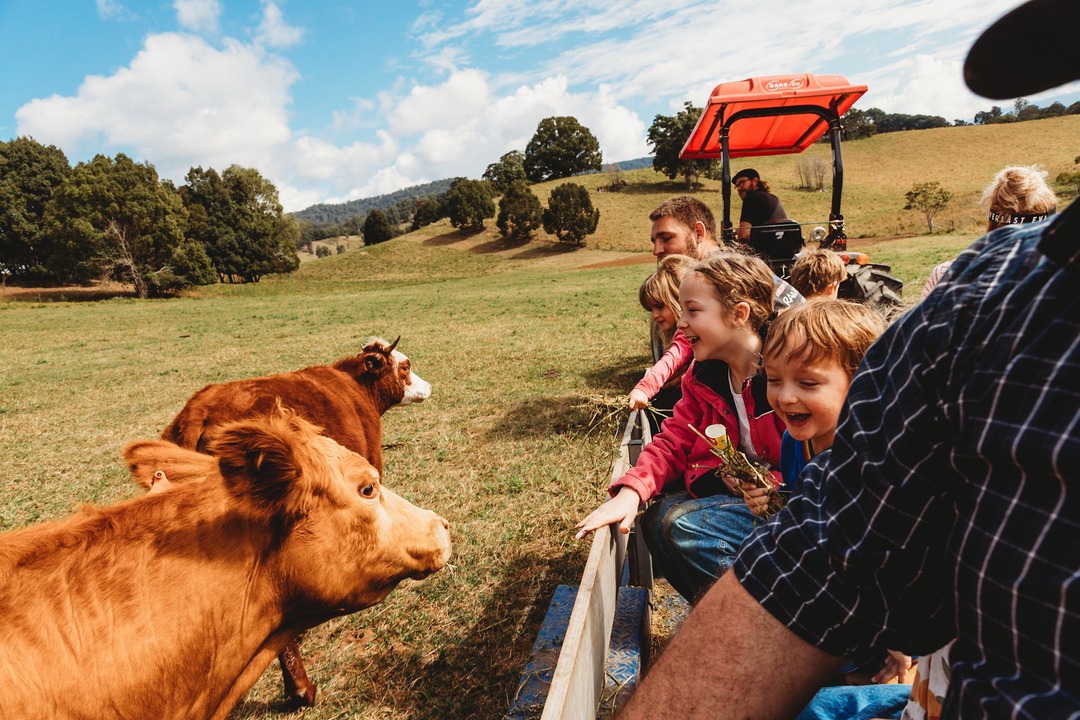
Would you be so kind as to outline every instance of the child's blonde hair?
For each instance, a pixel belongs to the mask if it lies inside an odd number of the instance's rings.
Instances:
[[[760,258],[736,252],[714,252],[690,268],[689,272],[699,274],[714,287],[715,295],[725,309],[732,310],[739,302],[746,302],[750,309],[748,322],[754,331],[760,331],[774,313],[774,293],[775,285],[774,274]]]
[[[639,301],[643,308],[650,311],[656,306],[661,305],[671,309],[676,319],[681,318],[681,308],[679,304],[679,286],[683,277],[695,261],[689,256],[674,254],[666,256],[660,260],[655,271],[645,278],[639,289]]]
[[[981,200],[981,205],[989,214],[989,220],[995,227],[1015,223],[1030,222],[1055,213],[1057,198],[1045,180],[1049,174],[1037,165],[1029,166],[1009,166],[999,171],[992,182],[985,188]]]
[[[838,253],[829,250],[811,249],[800,255],[792,266],[790,272],[790,284],[806,298],[823,294],[832,283],[839,284],[847,278],[847,272],[845,264]]]
[[[822,298],[785,310],[770,325],[763,348],[763,358],[778,358],[786,352],[787,357],[807,363],[828,359],[835,360],[852,377],[869,348],[885,329],[886,323],[880,314],[863,304],[842,300]]]

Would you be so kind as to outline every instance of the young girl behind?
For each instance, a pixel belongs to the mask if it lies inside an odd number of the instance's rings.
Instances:
[[[770,409],[760,362],[763,329],[774,310],[774,275],[761,259],[727,251],[713,254],[689,268],[680,286],[681,317],[677,324],[691,346],[694,361],[682,378],[682,397],[651,443],[644,447],[636,465],[609,488],[611,498],[578,524],[578,539],[609,523],[618,523],[620,531],[627,532],[637,516],[639,505],[668,491],[642,515],[640,527],[654,561],[674,588],[692,601],[731,565],[737,548],[756,523],[734,481],[718,472],[721,463],[700,433],[713,424],[723,424],[732,443],[751,460],[777,467],[783,426]]]
[[[632,410],[644,409],[655,398],[654,407],[663,410],[671,410],[679,397],[679,380],[692,359],[691,347],[684,334],[675,327],[682,313],[679,304],[679,286],[688,268],[696,262],[690,257],[676,254],[663,257],[659,262],[656,270],[645,279],[639,289],[639,300],[643,308],[650,312],[652,320],[659,328],[666,351],[659,361],[650,368],[629,394],[628,407]]]

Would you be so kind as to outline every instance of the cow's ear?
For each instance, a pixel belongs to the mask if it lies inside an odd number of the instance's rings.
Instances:
[[[386,354],[381,350],[362,353],[362,360],[365,374],[378,375],[383,373],[388,366],[388,359]]]
[[[122,455],[132,477],[137,483],[148,489],[152,486],[151,480],[155,472],[161,471],[175,484],[204,480],[214,474],[214,458],[179,446],[164,440],[142,440],[129,443],[123,450]]]
[[[229,490],[238,496],[248,496],[262,511],[285,506],[287,512],[295,509],[287,507],[296,482],[302,474],[300,454],[297,450],[297,428],[282,417],[264,417],[256,420],[238,422],[224,427],[214,441],[210,451],[218,458],[218,466]]]

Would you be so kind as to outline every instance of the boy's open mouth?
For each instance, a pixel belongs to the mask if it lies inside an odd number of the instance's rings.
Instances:
[[[808,421],[811,417],[810,413],[785,413],[785,417],[788,424],[797,425],[801,425]]]

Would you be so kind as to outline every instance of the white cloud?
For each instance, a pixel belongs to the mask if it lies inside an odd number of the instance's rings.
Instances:
[[[622,0],[475,0],[455,17],[445,8],[420,10],[410,29],[415,55],[392,68],[396,76],[365,97],[349,97],[326,118],[306,119],[302,130],[292,126],[292,90],[301,75],[283,53],[301,53],[305,30],[289,23],[277,0],[263,0],[251,43],[217,37],[223,8],[221,0],[172,0],[179,26],[195,34],[167,33],[149,35],[131,63],[108,76],[87,76],[74,95],[36,99],[16,111],[17,131],[64,148],[71,158],[121,151],[154,163],[162,175],[179,181],[194,164],[223,169],[233,163],[255,168],[275,183],[287,210],[363,197],[450,176],[479,177],[485,167],[510,149],[523,150],[543,117],[573,115],[598,137],[606,163],[648,155],[645,133],[653,112],[676,113],[687,99],[701,106],[716,83],[758,76],[798,72],[839,73],[871,87],[860,107],[878,106],[887,111],[968,117],[992,104],[968,92],[959,72],[967,48],[977,33],[1018,0],[862,0],[857,4],[823,0],[777,0],[763,4],[734,0]],[[96,0],[100,17],[114,20],[127,12],[119,0]]]
[[[452,73],[444,84],[432,87],[418,85],[413,87],[389,114],[388,124],[396,135],[408,135],[431,128],[457,127],[478,115],[484,115],[490,96],[485,73],[473,69]]]
[[[280,8],[271,0],[263,0],[263,13],[262,20],[256,32],[256,41],[265,46],[279,48],[288,47],[297,43],[303,38],[304,33],[303,29],[292,26],[287,23]]]
[[[219,0],[174,0],[173,6],[176,11],[179,24],[184,28],[196,32],[202,32],[212,34],[216,34],[218,30],[218,22],[222,9]]]
[[[106,20],[125,20],[134,16],[119,0],[96,0],[96,9],[99,17]]]
[[[918,55],[913,58],[908,58],[874,74],[873,82],[868,81],[872,89],[859,105],[865,107],[878,107],[887,112],[914,114],[939,115],[950,121],[959,118],[971,121],[975,113],[989,108],[991,103],[968,90],[962,78],[962,59],[943,59],[927,55]]]
[[[138,157],[152,161],[164,177],[181,178],[192,165],[211,165],[222,169],[234,163],[264,170],[275,166],[275,149],[290,139],[286,110],[289,87],[297,77],[294,67],[279,58],[265,57],[251,47],[228,41],[222,50],[211,47],[199,38],[178,34],[151,35],[129,66],[108,77],[88,76],[73,97],[54,96],[29,102],[16,112],[17,132],[63,147],[72,156],[79,157],[83,150],[106,146],[125,148]]]

